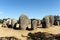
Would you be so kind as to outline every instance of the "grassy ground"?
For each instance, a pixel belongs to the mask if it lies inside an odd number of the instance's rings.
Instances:
[[[1,27],[2,24],[0,24],[0,33],[0,37],[3,37],[8,36],[6,37],[12,36],[16,37],[22,40],[26,40],[28,38],[22,36],[28,36],[26,35],[30,32],[34,33],[37,32],[47,32],[53,34],[60,34],[60,27],[59,26],[55,26],[47,28],[38,28],[32,31],[22,30],[16,30],[9,28],[5,28]]]

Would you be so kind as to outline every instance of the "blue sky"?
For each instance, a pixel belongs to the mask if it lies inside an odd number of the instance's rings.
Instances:
[[[33,18],[42,19],[44,16],[49,15],[60,15],[60,0],[0,0],[0,19],[7,18],[14,18],[18,19],[21,14],[26,13],[24,14],[28,15],[29,18]]]

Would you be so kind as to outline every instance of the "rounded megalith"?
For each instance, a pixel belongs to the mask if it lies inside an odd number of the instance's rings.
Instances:
[[[46,16],[45,19],[46,23],[46,27],[49,27],[50,25],[50,21],[49,16]]]
[[[42,27],[42,28],[46,28],[46,22],[44,17],[42,21],[41,19]]]
[[[11,18],[7,19],[7,25],[10,29],[11,27]]]
[[[60,25],[60,16],[54,16],[54,25]]]
[[[41,20],[39,19],[38,18],[37,23],[38,28],[41,28],[42,26]]]
[[[53,15],[49,15],[50,24],[51,26],[54,25],[54,16]]]
[[[37,20],[37,26],[40,26],[41,22],[41,20]]]
[[[2,27],[7,27],[7,22],[5,20],[2,25]]]
[[[33,20],[31,26],[34,30],[35,29],[37,28],[37,20]]]
[[[16,26],[14,26],[17,22],[17,20],[13,18],[11,20],[11,26],[14,27]]]
[[[19,22],[18,22],[22,30],[23,28],[25,30],[27,27],[29,23],[29,19],[27,15],[26,14],[22,14],[19,18]]]
[[[42,21],[42,27],[45,28],[50,26],[50,23],[49,16],[45,16]]]

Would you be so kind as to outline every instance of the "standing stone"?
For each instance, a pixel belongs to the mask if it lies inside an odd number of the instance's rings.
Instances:
[[[10,18],[8,19],[7,20],[7,25],[10,29],[12,27],[11,24],[11,18]]]
[[[37,20],[33,20],[32,23],[32,28],[35,29],[37,28]]]
[[[60,21],[59,20],[55,21],[55,24],[53,25],[59,26],[60,25]]]
[[[59,21],[57,21],[57,25],[59,26]]]
[[[3,19],[3,22],[2,27],[8,27],[8,24],[7,26],[8,22],[7,19]]]
[[[28,27],[28,29],[31,29],[31,20],[29,20]]]
[[[42,21],[41,19],[42,27],[42,28],[46,28],[46,22],[44,17]]]
[[[37,25],[38,27],[42,27],[42,25],[41,20],[37,20]]]
[[[26,29],[29,22],[29,18],[26,16],[28,15],[22,14],[19,19],[19,25],[22,27],[20,28],[25,30]]]
[[[6,21],[4,21],[2,25],[2,27],[7,27]]]
[[[54,16],[54,25],[59,25],[60,22],[59,19],[60,21],[59,16]]]
[[[49,23],[50,19],[49,21],[49,16],[45,16],[43,19],[43,23],[42,21],[43,25],[41,26],[45,27],[49,27],[50,25],[50,21]]]
[[[15,25],[17,22],[17,20],[13,18],[12,20],[11,18],[11,26],[14,27],[15,27]]]
[[[51,27],[53,24],[54,26],[54,16],[50,15],[49,18]]]
[[[37,20],[37,25],[38,27],[41,23],[41,21],[39,20]]]

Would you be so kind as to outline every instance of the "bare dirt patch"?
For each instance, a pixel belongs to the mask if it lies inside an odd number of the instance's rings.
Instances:
[[[12,28],[5,28],[1,27],[1,24],[0,27],[0,37],[8,37],[13,36],[22,40],[26,40],[28,38],[22,36],[27,36],[27,34],[31,32],[31,33],[40,32],[45,32],[53,34],[60,34],[60,27],[59,26],[55,26],[47,28],[38,28],[34,30],[30,31],[26,30],[15,30]]]

